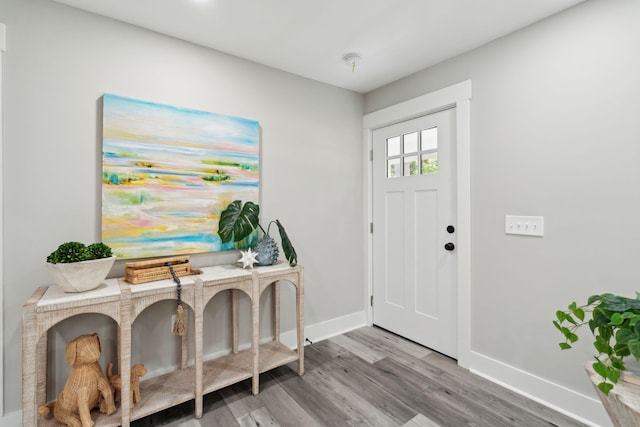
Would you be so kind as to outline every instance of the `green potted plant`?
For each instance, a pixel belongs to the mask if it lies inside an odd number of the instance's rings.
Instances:
[[[236,200],[227,206],[221,214],[219,221],[218,233],[223,244],[231,241],[240,242],[252,233],[258,228],[262,231],[263,236],[252,249],[259,254],[255,257],[259,265],[271,265],[276,262],[279,254],[277,244],[274,239],[269,236],[269,230],[272,223],[275,223],[278,228],[281,239],[281,243],[284,254],[291,267],[297,265],[297,255],[285,230],[281,223],[277,219],[269,223],[266,232],[259,222],[259,205],[252,202],[248,201],[243,204],[241,200]]]
[[[593,366],[593,370],[603,379],[597,386],[600,391],[607,395],[626,369],[624,359],[630,357],[640,362],[640,293],[633,299],[607,293],[600,295],[594,295],[590,297],[585,305],[579,306],[574,301],[564,310],[558,310],[553,324],[564,337],[564,341],[559,344],[562,350],[571,349],[573,344],[579,340],[576,330],[584,325],[588,325],[595,339],[593,345],[597,352]]]
[[[88,246],[82,243],[72,241],[63,243],[47,257],[46,265],[56,284],[66,292],[83,292],[97,288],[107,276],[116,259],[110,247],[99,241]]]

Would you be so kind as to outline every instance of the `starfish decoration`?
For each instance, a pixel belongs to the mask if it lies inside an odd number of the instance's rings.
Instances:
[[[243,269],[246,269],[248,267],[252,269],[254,263],[257,263],[256,256],[259,254],[256,252],[252,252],[251,248],[250,248],[246,251],[240,251],[242,255],[238,262],[242,262],[243,264]]]

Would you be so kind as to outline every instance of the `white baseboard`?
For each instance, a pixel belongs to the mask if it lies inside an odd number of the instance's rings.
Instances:
[[[320,341],[338,335],[342,334],[366,325],[366,311],[361,311],[312,325],[305,326],[305,332],[304,337],[312,342]],[[281,333],[281,342],[292,349],[297,347],[296,330]]]
[[[574,391],[479,353],[471,351],[470,371],[515,392],[540,403],[592,427],[610,427],[612,424],[601,402],[597,399]]]

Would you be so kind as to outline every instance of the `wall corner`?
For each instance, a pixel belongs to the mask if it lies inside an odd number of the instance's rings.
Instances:
[[[3,292],[4,284],[4,276],[3,241],[3,229],[4,225],[2,216],[3,204],[3,184],[2,180],[3,168],[3,107],[3,97],[2,90],[3,86],[2,59],[2,54],[6,49],[6,25],[0,22],[0,307],[4,307],[4,296]],[[0,419],[4,414],[4,326],[3,317],[0,315]]]
[[[6,26],[4,23],[0,23],[0,52],[2,52],[6,51]]]

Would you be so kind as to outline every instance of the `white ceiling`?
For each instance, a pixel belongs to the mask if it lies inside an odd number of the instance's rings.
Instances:
[[[53,0],[61,3],[172,36],[311,79],[364,93],[484,44],[579,3],[584,0],[205,0]],[[353,73],[342,59],[349,52],[361,53],[362,60]]]

